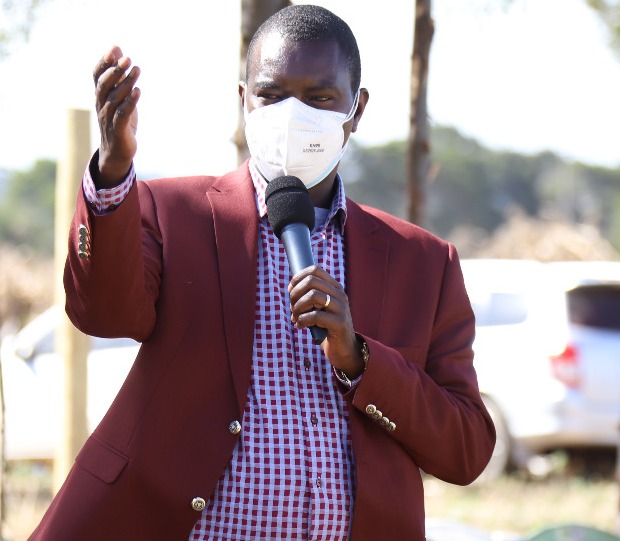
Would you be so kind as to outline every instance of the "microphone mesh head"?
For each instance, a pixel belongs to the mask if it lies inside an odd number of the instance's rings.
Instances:
[[[314,208],[307,189],[299,178],[292,176],[282,176],[269,182],[266,189],[265,196],[269,222],[277,237],[280,238],[283,227],[293,223],[302,223],[308,226],[309,230],[313,230],[315,221]]]

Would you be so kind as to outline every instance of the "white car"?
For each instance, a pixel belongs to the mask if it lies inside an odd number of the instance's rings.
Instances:
[[[498,439],[493,459],[485,475],[492,479],[511,463],[522,467],[531,456],[559,449],[618,446],[620,436],[620,262],[583,262],[543,263],[531,261],[493,260],[463,260],[462,265],[467,289],[476,315],[475,364],[481,393],[496,424]]]
[[[52,307],[34,319],[15,335],[9,335],[3,339],[0,352],[5,413],[5,455],[8,460],[25,459],[50,460],[55,457],[61,432],[62,406],[62,365],[60,357],[54,352],[54,335],[63,314],[60,308]],[[137,354],[139,344],[131,339],[113,339],[91,338],[91,348],[87,363],[88,382],[87,397],[87,417],[89,430],[93,430],[106,412],[124,380]]]

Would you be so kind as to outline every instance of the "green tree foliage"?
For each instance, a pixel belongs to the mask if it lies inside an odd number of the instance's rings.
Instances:
[[[559,219],[596,226],[608,240],[620,248],[620,171],[568,162],[549,151],[531,156],[490,150],[472,139],[464,137],[453,128],[435,127],[432,133],[432,151],[433,171],[427,199],[428,228],[447,239],[457,227],[467,226],[491,234],[506,221],[515,208],[527,216]],[[380,147],[364,148],[357,146],[351,140],[350,151],[346,156],[341,170],[347,186],[347,194],[356,201],[380,208],[405,219],[407,199],[404,179],[405,142],[394,142]]]
[[[53,253],[54,241],[54,211],[55,189],[56,163],[50,160],[38,160],[29,170],[20,172],[16,171],[10,177],[5,195],[0,203],[0,243],[27,246],[40,255],[49,255]]]
[[[46,0],[0,0],[0,60],[8,56],[15,44],[23,40],[27,40],[35,20],[35,16],[39,6]]]
[[[616,51],[620,54],[620,0],[586,0],[587,4],[598,13],[609,30],[612,40],[612,45]]]

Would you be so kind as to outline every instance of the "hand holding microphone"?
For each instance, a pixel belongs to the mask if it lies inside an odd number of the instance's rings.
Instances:
[[[329,362],[336,368],[343,371],[352,379],[358,376],[363,369],[360,349],[355,334],[347,295],[339,283],[324,270],[314,264],[310,240],[310,232],[314,227],[314,209],[308,191],[302,182],[296,176],[277,177],[269,183],[265,193],[269,221],[276,235],[284,244],[293,277],[289,288],[293,317],[298,327],[310,327],[314,343],[321,345]]]
[[[267,186],[265,194],[269,222],[278,238],[282,240],[286,251],[292,276],[298,274],[301,270],[314,265],[314,260],[311,247],[310,232],[314,227],[315,218],[313,205],[308,191],[299,178],[291,176],[284,176],[272,180]],[[312,326],[310,330],[315,344],[321,344],[327,335],[326,328]]]

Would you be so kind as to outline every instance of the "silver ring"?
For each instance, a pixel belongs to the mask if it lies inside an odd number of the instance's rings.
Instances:
[[[322,309],[322,310],[326,310],[329,305],[331,301],[331,296],[328,294],[326,294],[327,297],[324,305]]]

